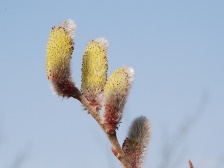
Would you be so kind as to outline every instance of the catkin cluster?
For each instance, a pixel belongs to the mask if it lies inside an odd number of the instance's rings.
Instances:
[[[51,30],[47,45],[47,53],[46,66],[47,76],[55,93],[60,96],[69,98],[72,97],[77,99],[82,102],[80,96],[84,96],[89,105],[97,112],[93,116],[100,118],[98,121],[103,121],[99,123],[107,134],[116,137],[116,132],[117,128],[120,123],[129,92],[132,86],[134,79],[134,69],[129,67],[124,66],[115,70],[110,76],[109,79],[107,72],[108,68],[107,53],[109,45],[107,40],[104,38],[99,38],[89,41],[84,52],[82,62],[81,90],[78,89],[72,79],[71,68],[71,60],[74,47],[76,27],[75,22],[69,19],[62,23],[57,27],[53,27]],[[131,168],[138,168],[142,167],[143,159],[146,152],[146,148],[150,137],[150,125],[149,120],[144,117],[139,117],[134,120],[130,127],[130,129],[127,137],[123,144],[122,150],[123,156]],[[98,114],[101,109],[103,113],[103,118]],[[117,149],[113,149],[113,154],[118,153]]]

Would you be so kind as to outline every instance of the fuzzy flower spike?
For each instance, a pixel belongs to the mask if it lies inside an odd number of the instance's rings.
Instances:
[[[108,42],[105,38],[99,38],[94,40],[90,40],[86,47],[85,52],[83,56],[82,71],[82,82],[81,89],[82,93],[90,103],[90,104],[98,110],[101,108],[102,100],[102,93],[103,93],[107,78],[107,71],[108,67],[107,60],[106,56],[108,47]]]
[[[107,132],[114,133],[121,120],[124,107],[127,100],[128,95],[134,79],[134,71],[132,68],[126,67],[122,67],[122,68],[115,70],[110,77],[105,86],[104,91],[104,103],[103,107],[104,115],[104,123],[107,128]]]
[[[72,97],[76,97],[77,91],[78,90],[72,80],[71,75],[70,62],[71,60],[74,47],[74,37],[76,29],[76,24],[70,19],[68,19],[68,20],[62,23],[57,27],[52,27],[48,41],[47,45],[47,49],[46,56],[47,54],[46,65],[46,69],[48,78],[50,81],[52,85],[54,91],[60,96],[67,97],[67,98]]]
[[[127,160],[131,166],[131,168],[142,168],[144,159],[146,154],[147,145],[148,145],[151,134],[150,130],[151,128],[149,120],[145,117],[143,116],[136,118],[132,123],[129,130],[128,136],[124,142],[122,148],[125,154]]]

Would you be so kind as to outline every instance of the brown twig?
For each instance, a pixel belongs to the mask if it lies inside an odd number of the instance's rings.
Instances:
[[[191,161],[189,159],[188,164],[189,162],[189,168],[194,168],[194,167]]]
[[[192,129],[194,125],[195,125],[205,112],[206,104],[207,106],[209,98],[207,94],[203,94],[202,97],[201,101],[200,101],[196,110],[193,115],[185,119],[179,127],[177,132],[169,142],[164,143],[163,152],[164,153],[161,164],[160,163],[159,168],[163,168],[165,167],[169,168],[172,167],[176,167],[176,166],[180,160],[181,159],[176,159],[175,161],[173,155],[177,154],[177,146],[180,146],[181,143],[183,143],[183,141],[188,135]],[[184,154],[186,153],[182,152],[180,153]],[[166,137],[165,139],[167,140]],[[181,155],[180,158],[182,157]]]
[[[118,157],[117,158],[122,164],[124,168],[130,168],[130,166],[125,157],[125,155],[117,139],[116,132],[111,134],[106,131],[105,125],[104,125],[101,117],[99,113],[94,107],[90,105],[89,101],[79,92],[74,98],[80,101],[87,110],[89,114],[93,117],[102,129],[111,143],[113,148],[118,154],[114,156]]]

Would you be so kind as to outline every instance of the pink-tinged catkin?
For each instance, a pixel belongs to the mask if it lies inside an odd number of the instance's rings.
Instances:
[[[53,27],[50,33],[50,36],[48,40],[47,46],[47,50],[46,55],[47,55],[46,66],[47,75],[49,80],[50,80],[53,90],[60,96],[67,97],[67,98],[76,96],[78,90],[72,80],[71,75],[70,62],[72,57],[72,53],[74,48],[74,35],[76,30],[76,26],[74,22],[70,19],[67,20],[57,27]]]
[[[103,104],[104,120],[104,124],[106,127],[107,132],[112,133],[114,133],[122,117],[122,115],[127,98],[134,79],[134,71],[132,68],[126,67],[122,67],[122,68],[115,70],[110,77],[105,86],[104,91]]]
[[[151,131],[151,128],[149,120],[145,117],[141,116],[141,117],[136,118],[132,123],[129,130],[128,135],[123,144],[122,148],[125,154],[125,156],[127,160],[131,166],[131,168],[142,168],[145,155],[146,155],[147,145],[148,145],[151,134],[150,129]]]

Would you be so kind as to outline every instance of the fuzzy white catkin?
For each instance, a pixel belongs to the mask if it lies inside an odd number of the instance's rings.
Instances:
[[[128,134],[128,138],[131,140],[139,142],[143,142],[142,143],[147,145],[149,141],[150,137],[150,128],[151,128],[149,120],[145,117],[143,116],[141,116],[139,117],[134,120],[133,121],[129,130]]]
[[[130,127],[128,134],[128,139],[134,142],[138,142],[140,144],[141,148],[141,152],[140,157],[139,159],[141,163],[143,162],[144,158],[144,157],[146,153],[147,146],[149,142],[151,134],[151,126],[149,121],[146,117],[142,116],[141,116],[133,120],[133,121]]]

